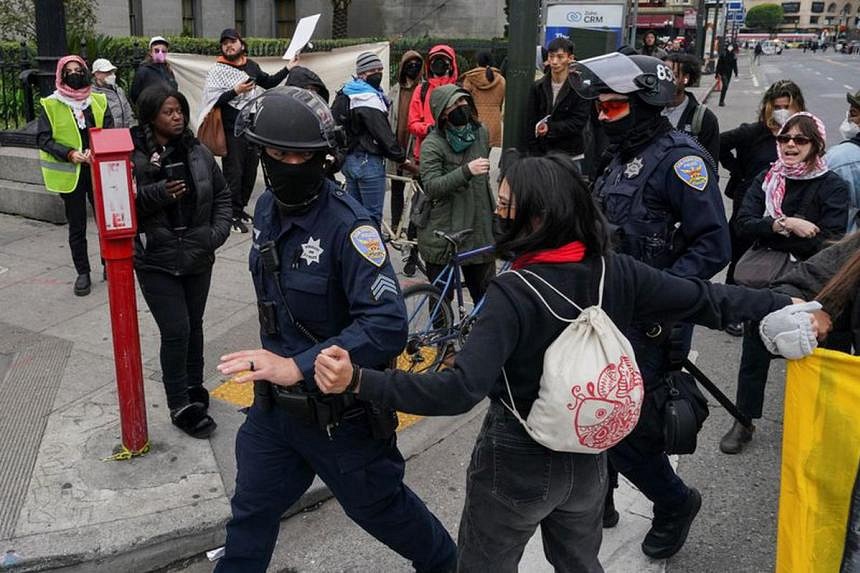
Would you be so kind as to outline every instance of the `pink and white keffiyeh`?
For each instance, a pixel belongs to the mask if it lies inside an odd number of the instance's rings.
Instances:
[[[783,214],[781,206],[786,192],[785,179],[806,180],[816,178],[828,171],[828,166],[823,155],[811,161],[807,161],[791,166],[785,164],[781,147],[777,145],[778,159],[772,164],[765,177],[762,185],[765,195],[765,214],[775,219],[782,218]],[[791,116],[784,126],[780,130],[779,135],[785,131],[785,126],[793,119],[800,116],[807,116],[813,119],[822,141],[826,141],[826,130],[822,121],[816,116],[807,112],[800,112]]]

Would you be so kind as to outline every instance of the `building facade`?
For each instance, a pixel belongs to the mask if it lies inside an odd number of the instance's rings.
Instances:
[[[788,32],[794,31],[801,32],[811,32],[832,35],[857,29],[860,24],[860,0],[790,0],[786,1],[768,0],[745,0],[744,4],[747,11],[754,6],[767,3],[780,3],[784,12],[784,19],[779,31]]]
[[[305,16],[321,13],[315,37],[331,38],[332,0],[100,0],[97,33],[116,36],[188,35],[202,37],[217,37],[224,28],[235,27],[246,37],[288,37],[292,35],[297,21]],[[436,0],[352,0],[349,7],[349,36],[356,37],[433,36],[486,38],[501,37],[504,31],[505,20],[503,0],[480,2],[472,0],[451,0],[444,2]]]

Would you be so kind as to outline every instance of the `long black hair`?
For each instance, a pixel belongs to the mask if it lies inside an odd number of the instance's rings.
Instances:
[[[545,156],[527,157],[510,151],[505,153],[502,178],[509,186],[516,213],[510,230],[496,241],[496,253],[501,258],[509,260],[526,253],[559,247],[574,241],[580,241],[585,244],[588,255],[604,255],[609,251],[610,241],[607,222],[593,200],[572,159],[567,155],[552,153]]]
[[[146,88],[142,91],[137,101],[138,113],[138,120],[142,131],[145,137],[148,154],[159,150],[155,138],[153,125],[164,103],[168,98],[173,97],[179,102],[185,121],[185,128],[177,141],[187,149],[196,143],[196,138],[189,128],[190,107],[187,100],[182,93],[164,83],[159,83]]]

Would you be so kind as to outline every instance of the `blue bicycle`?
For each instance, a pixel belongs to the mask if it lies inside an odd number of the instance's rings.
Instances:
[[[427,282],[410,285],[402,291],[409,323],[408,337],[406,347],[397,360],[396,368],[408,372],[425,372],[438,370],[462,347],[482,307],[484,299],[476,302],[470,311],[466,309],[460,267],[471,258],[494,252],[494,247],[490,245],[467,251],[460,252],[461,241],[473,233],[471,228],[449,234],[439,231],[433,233],[448,242],[450,255],[448,264],[432,283]],[[456,298],[457,311],[456,316],[451,305],[451,298]]]

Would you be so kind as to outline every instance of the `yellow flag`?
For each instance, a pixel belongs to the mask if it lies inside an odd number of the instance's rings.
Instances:
[[[860,357],[818,348],[813,355],[802,360],[789,362],[786,384],[776,571],[780,573],[845,573],[860,570],[860,486],[858,482],[858,467],[860,463]]]

